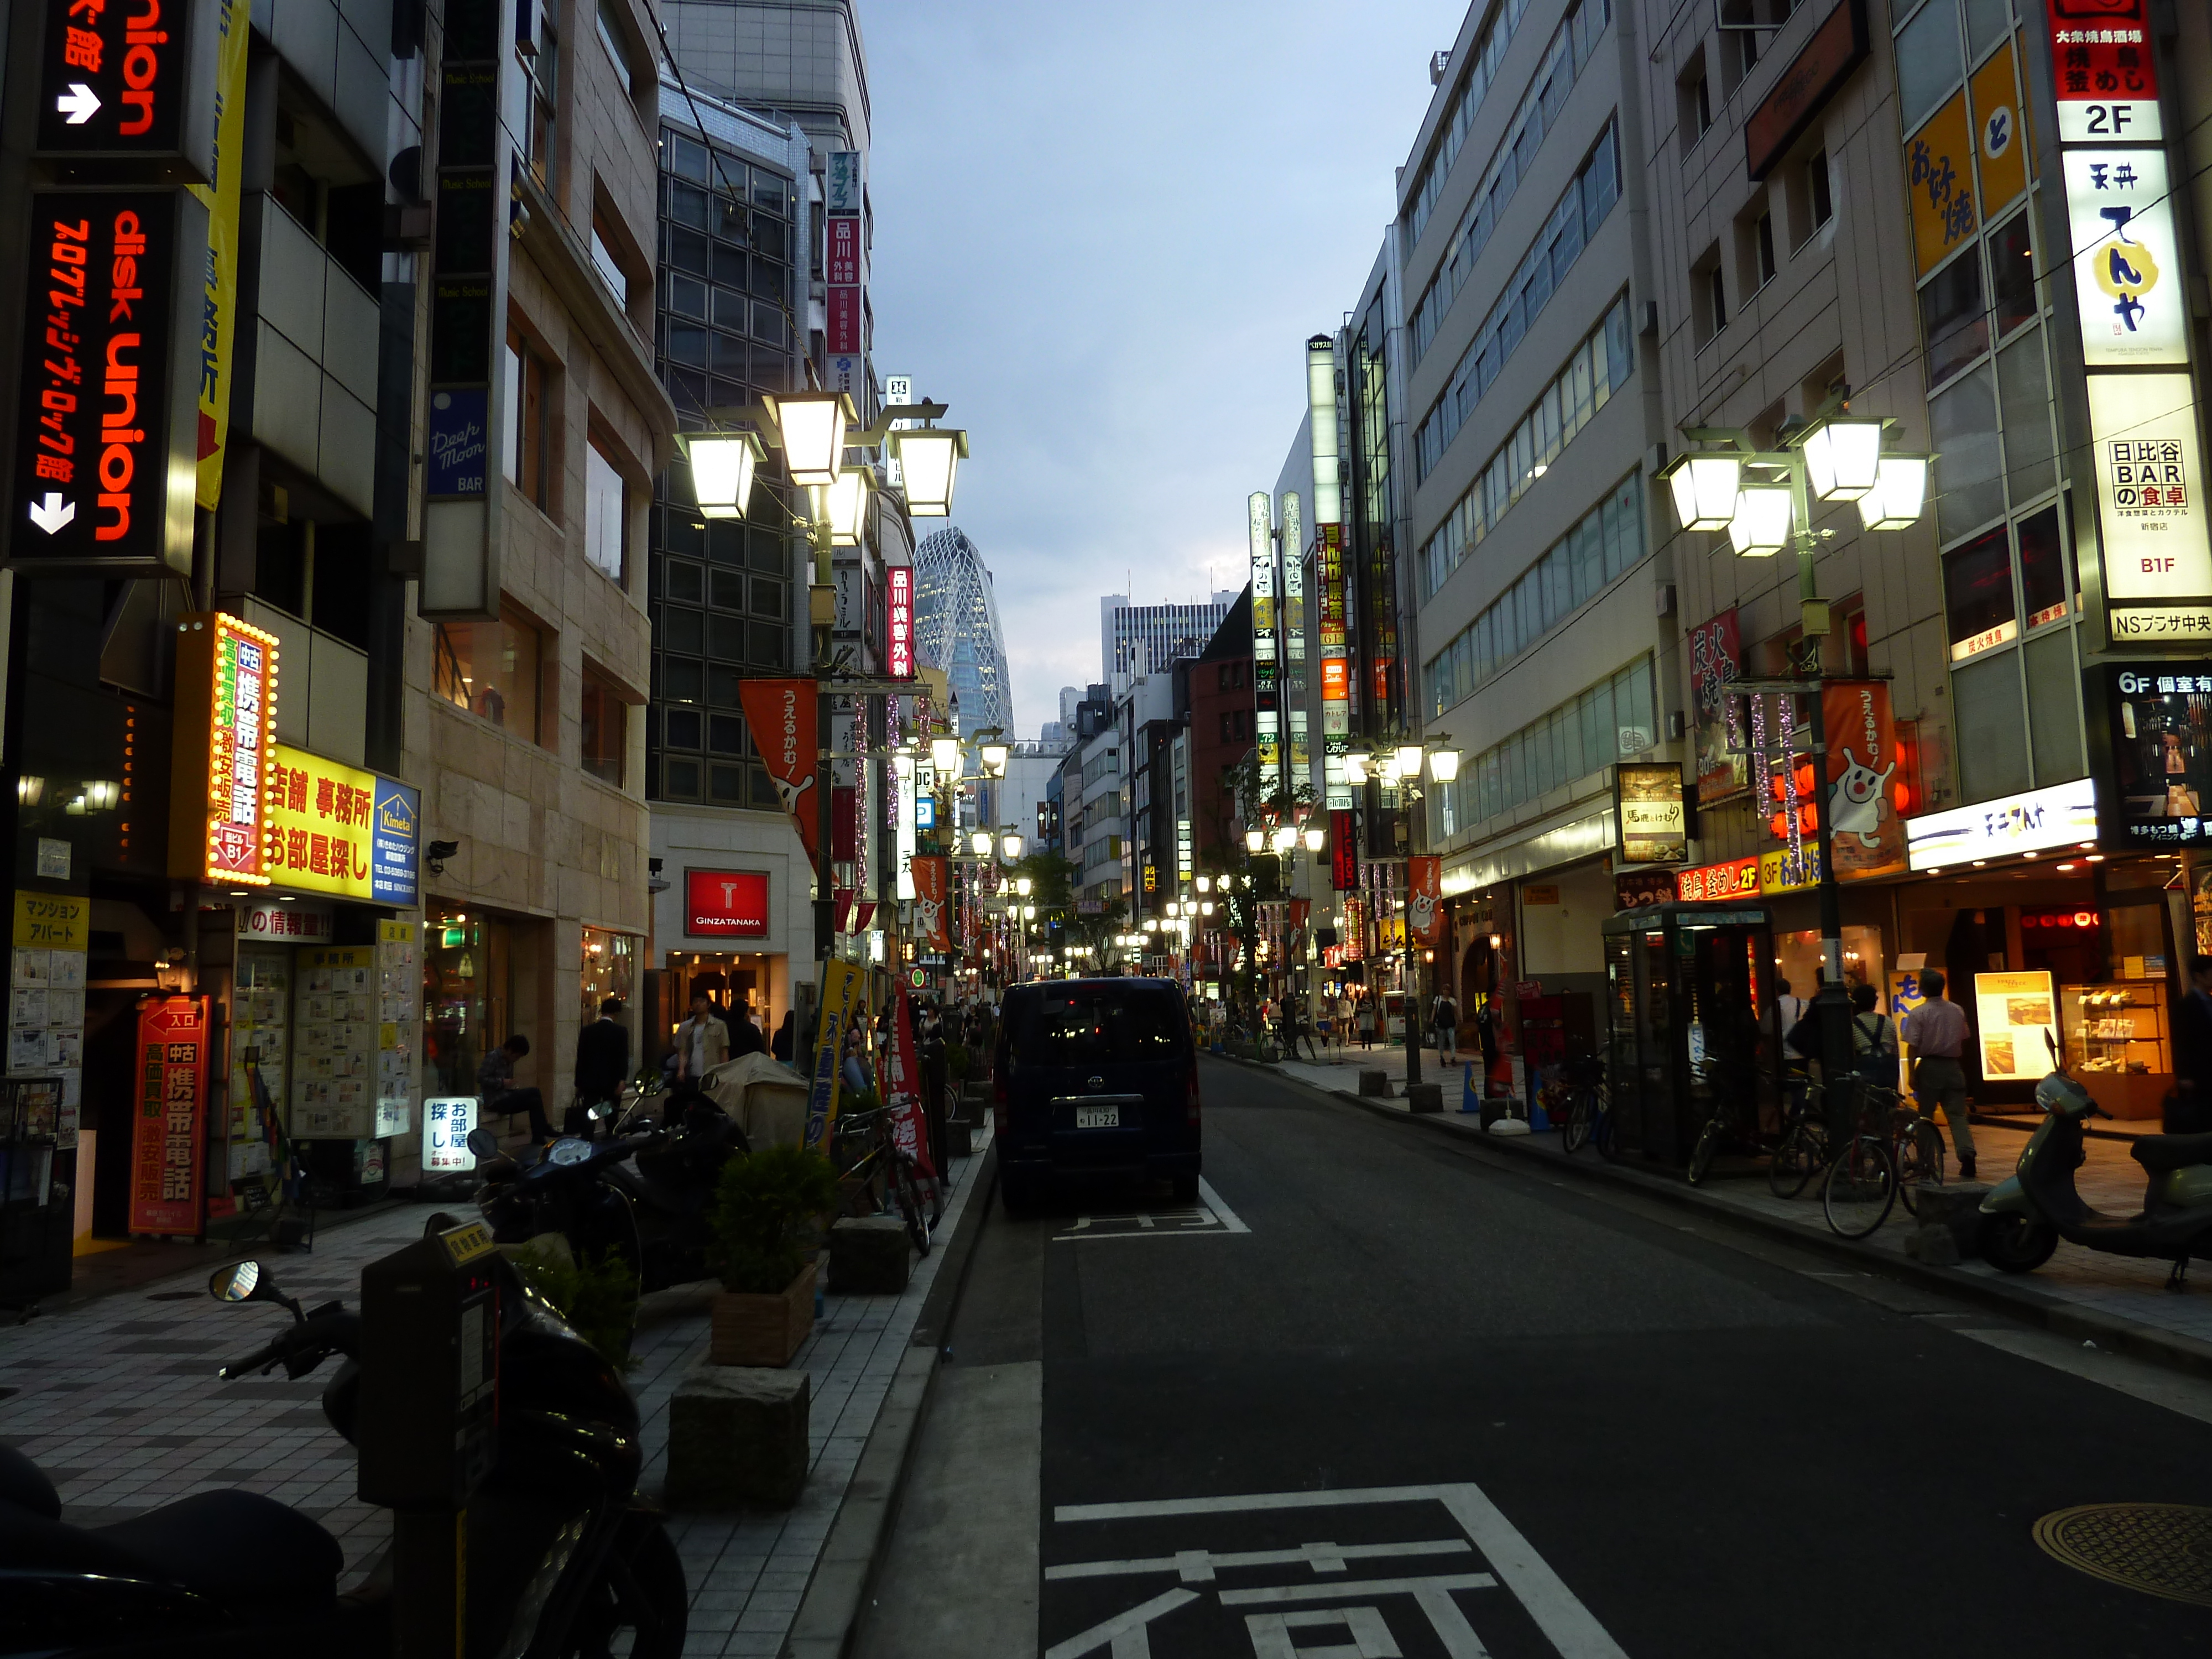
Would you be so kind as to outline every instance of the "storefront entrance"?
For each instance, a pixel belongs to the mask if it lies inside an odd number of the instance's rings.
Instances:
[[[424,1018],[423,1094],[471,1095],[477,1093],[477,1070],[486,1054],[515,1030],[513,994],[513,926],[507,919],[480,911],[432,903],[426,923],[423,951]]]

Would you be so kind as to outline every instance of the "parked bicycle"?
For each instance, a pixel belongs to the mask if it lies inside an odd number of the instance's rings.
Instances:
[[[1609,1091],[1602,1066],[1595,1060],[1568,1060],[1553,1069],[1553,1097],[1543,1101],[1547,1114],[1562,1125],[1562,1148],[1570,1155],[1589,1143],[1607,1161],[1618,1161],[1620,1156],[1615,1134]]]
[[[862,1216],[896,1213],[901,1218],[919,1255],[927,1255],[931,1246],[931,1231],[942,1212],[941,1189],[933,1182],[933,1204],[926,1213],[921,1196],[918,1165],[898,1143],[894,1133],[891,1108],[879,1107],[866,1111],[840,1115],[834,1124],[832,1158],[839,1171],[842,1214]]]
[[[1945,1152],[1941,1134],[1933,1121],[1921,1112],[1914,1100],[1890,1085],[1863,1082],[1862,1109],[1868,1118],[1887,1124],[1887,1142],[1898,1180],[1899,1197],[1908,1214],[1917,1215],[1917,1194],[1923,1184],[1941,1185],[1946,1179]]]
[[[1827,1161],[1828,1138],[1824,1094],[1820,1084],[1798,1079],[1785,1101],[1783,1129],[1768,1164],[1770,1189],[1779,1198],[1796,1198]]]
[[[1851,1129],[1828,1163],[1821,1189],[1824,1214],[1832,1231],[1850,1240],[1866,1237],[1882,1225],[1896,1200],[1899,1185],[1897,1168],[1891,1152],[1889,1115],[1881,1102],[1881,1085],[1871,1085],[1854,1103]]]

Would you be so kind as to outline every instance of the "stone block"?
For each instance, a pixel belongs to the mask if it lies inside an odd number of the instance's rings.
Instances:
[[[903,1221],[894,1215],[840,1218],[830,1229],[829,1291],[839,1294],[899,1294],[906,1289],[911,1264],[910,1244]]]
[[[1992,1189],[1988,1184],[1976,1182],[1948,1184],[1921,1184],[1916,1197],[1916,1215],[1923,1229],[1939,1226],[1950,1232],[1960,1259],[1978,1255],[1977,1241],[1981,1223],[1980,1206]]]
[[[1414,1113],[1440,1112],[1443,1109],[1442,1085],[1431,1082],[1412,1083],[1406,1086],[1405,1096],[1409,1111]]]
[[[949,1158],[965,1158],[972,1156],[974,1152],[973,1139],[975,1127],[965,1120],[951,1119],[947,1121],[945,1133],[946,1153]]]
[[[1962,1259],[1960,1249],[1951,1226],[1939,1223],[1923,1223],[1906,1237],[1904,1248],[1908,1255],[1927,1265],[1955,1267]]]
[[[671,1505],[724,1510],[750,1504],[787,1509],[798,1502],[808,1468],[811,1382],[806,1372],[720,1366],[701,1362],[679,1381],[670,1402],[666,1498]]]
[[[1362,1068],[1358,1073],[1358,1092],[1359,1096],[1388,1098],[1390,1095],[1389,1073],[1381,1068]]]

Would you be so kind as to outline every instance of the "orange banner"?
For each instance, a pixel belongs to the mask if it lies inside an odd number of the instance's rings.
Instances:
[[[817,687],[811,679],[750,678],[739,682],[740,704],[757,750],[803,843],[810,866],[819,864],[819,827],[816,793],[818,757]]]
[[[1822,690],[1826,757],[1828,828],[1835,877],[1842,882],[1905,872],[1907,866],[1906,836],[1894,799],[1899,767],[1887,684],[1883,682],[1830,681]]]
[[[1415,855],[1408,858],[1408,916],[1413,934],[1425,945],[1433,946],[1440,941],[1443,930],[1443,910],[1441,903],[1441,858],[1435,856]]]
[[[935,951],[946,951],[951,946],[945,911],[946,860],[940,856],[916,856],[910,860],[909,868],[913,881],[915,930],[925,949]]]
[[[204,996],[180,995],[147,999],[138,1012],[137,1097],[133,1119],[132,1170],[128,1225],[132,1233],[190,1237],[201,1229],[203,1133],[209,1076],[210,1000]]]

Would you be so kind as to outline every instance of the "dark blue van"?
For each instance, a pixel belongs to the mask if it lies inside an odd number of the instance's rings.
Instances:
[[[1046,981],[1018,985],[1004,993],[994,1066],[995,1124],[1002,1194],[1010,1212],[1031,1205],[1055,1176],[1064,1175],[1165,1176],[1180,1202],[1195,1201],[1200,1170],[1200,1107],[1194,1048],[1182,992],[1175,981],[1152,977]]]

